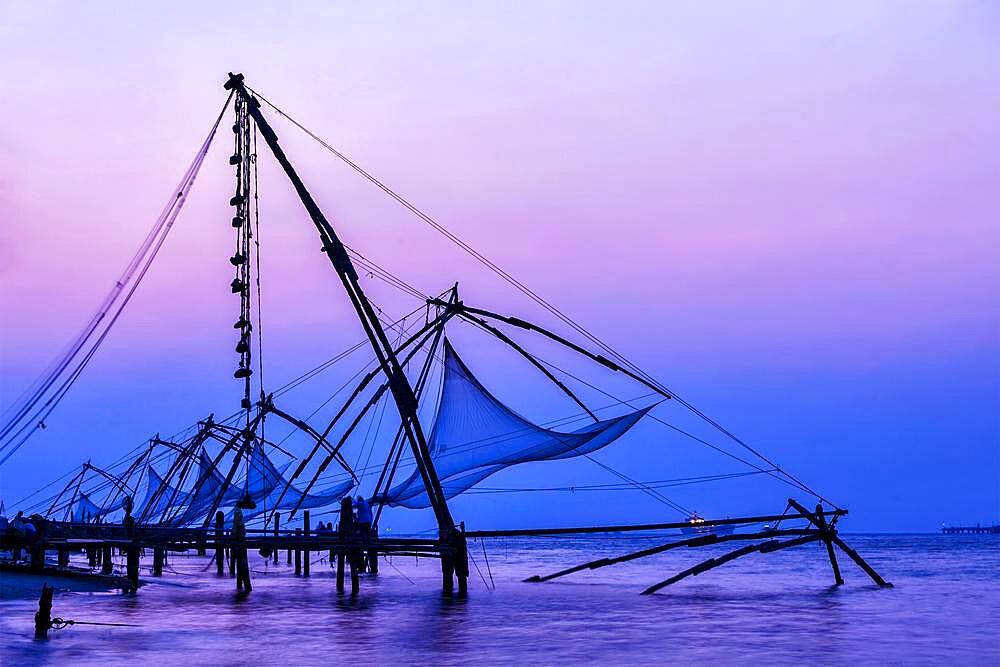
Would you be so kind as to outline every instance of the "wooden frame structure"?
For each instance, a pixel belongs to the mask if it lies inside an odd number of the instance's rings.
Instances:
[[[250,416],[248,352],[243,337],[237,349],[243,355],[237,377],[245,380],[246,423],[238,428],[215,422],[211,416],[199,423],[199,430],[184,446],[155,438],[151,445],[168,445],[179,452],[164,479],[179,479],[168,502],[161,503],[166,486],[157,490],[136,521],[132,516],[129,495],[124,523],[99,525],[49,521],[32,558],[36,567],[43,567],[46,546],[64,551],[81,546],[109,552],[114,545],[128,552],[128,577],[132,590],[138,588],[138,564],[142,548],[154,549],[154,574],[160,576],[166,551],[215,548],[219,574],[225,549],[245,557],[248,548],[274,553],[281,549],[301,552],[327,550],[338,559],[338,587],[342,589],[345,557],[355,571],[359,553],[365,552],[377,563],[377,554],[403,553],[440,559],[444,590],[451,593],[457,576],[459,592],[465,592],[469,573],[467,539],[670,530],[690,528],[689,522],[634,525],[468,531],[453,519],[417,410],[419,394],[429,374],[430,352],[413,386],[402,369],[427,344],[434,351],[450,318],[458,317],[489,333],[521,355],[597,422],[597,416],[550,370],[494,324],[501,323],[538,334],[645,386],[663,399],[675,399],[672,393],[635,367],[631,369],[532,322],[466,305],[459,299],[457,285],[444,297],[428,298],[426,306],[438,308],[436,316],[400,344],[393,346],[362,286],[350,255],[279,144],[277,135],[260,110],[260,102],[244,81],[243,74],[231,74],[223,87],[236,97],[238,148],[230,163],[236,166],[240,186],[230,203],[247,217],[248,169],[251,162],[250,120],[294,187],[319,236],[323,251],[343,285],[377,360],[376,369],[366,374],[326,428],[320,431],[275,406],[272,396],[262,396],[255,415]],[[280,530],[278,508],[292,483],[322,449],[324,457],[302,495],[304,499],[325,469],[334,461],[358,479],[339,451],[366,413],[389,391],[400,417],[400,426],[375,490],[389,484],[407,444],[412,454],[437,522],[437,539],[387,539],[351,530],[350,504],[341,507],[341,530],[335,534],[310,534],[308,510],[304,511],[304,528]],[[228,453],[233,457],[222,489],[229,487],[254,442],[276,446],[257,434],[257,428],[270,413],[309,435],[314,442],[309,455],[301,460],[265,521],[266,529],[255,531],[238,527],[227,532],[221,511],[223,492],[217,494],[200,528],[187,528],[168,525],[177,515],[174,498],[194,467],[202,445],[211,437],[224,445],[210,463],[215,470]],[[838,536],[837,523],[848,511],[818,504],[813,511],[791,498],[783,514],[698,521],[699,534],[614,557],[598,559],[549,574],[532,576],[525,581],[540,583],[678,549],[745,541],[751,543],[709,559],[644,589],[647,595],[752,553],[770,553],[820,541],[825,545],[836,585],[844,584],[835,549],[839,548],[881,587],[891,586]],[[381,374],[385,379],[335,444],[327,440],[333,428],[360,394]],[[133,463],[123,481],[87,464],[55,499],[50,514],[66,491],[75,486],[74,499],[87,469],[101,473],[130,493],[128,482],[149,450]],[[745,533],[719,534],[710,531],[715,527],[759,524],[773,521],[774,526]],[[248,293],[241,292],[241,336],[248,336]],[[779,529],[780,522],[807,519],[808,527]],[[249,226],[241,230],[241,249],[249,247]],[[230,260],[240,268],[248,261],[248,256],[238,253]],[[248,281],[246,270],[241,268],[243,279],[234,280],[233,291]],[[201,476],[190,493],[198,494],[207,478]],[[301,508],[301,498],[286,518],[290,521]],[[244,218],[236,217],[232,226],[241,228]],[[250,587],[248,570],[240,586]],[[352,591],[357,592],[357,577],[352,575]]]

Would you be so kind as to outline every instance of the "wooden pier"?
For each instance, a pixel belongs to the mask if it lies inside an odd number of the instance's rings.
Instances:
[[[942,534],[975,534],[979,535],[986,534],[996,535],[1000,534],[1000,524],[996,524],[984,526],[977,523],[975,526],[942,526]]]

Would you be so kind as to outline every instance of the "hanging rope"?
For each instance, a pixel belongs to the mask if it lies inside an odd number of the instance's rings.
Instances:
[[[156,222],[137,252],[96,312],[66,353],[29,390],[12,417],[0,430],[0,465],[6,462],[38,429],[45,428],[46,421],[80,376],[112,329],[136,291],[162,247],[188,196],[233,94],[228,98],[180,183],[171,196]]]
[[[780,474],[795,483],[799,488],[834,507],[839,507],[814,490],[703,412],[659,382],[609,345],[534,291],[388,186],[343,153],[315,134],[255,90],[248,88],[254,95],[335,156],[417,217],[474,258],[484,266],[565,324],[655,386],[674,398],[682,405],[728,438],[766,463]]]

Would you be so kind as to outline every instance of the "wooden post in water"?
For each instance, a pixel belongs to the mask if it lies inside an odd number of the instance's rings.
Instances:
[[[349,553],[351,584],[352,588],[351,593],[352,597],[358,595],[360,587],[360,571],[362,567],[362,552],[358,549],[351,549]]]
[[[469,562],[465,532],[465,525],[463,521],[460,525],[461,531],[456,538],[455,569],[458,581],[458,592],[461,596],[467,593],[467,584],[469,573]]]
[[[59,548],[58,553],[58,565],[61,567],[68,567],[69,563],[70,554],[68,548]]]
[[[302,574],[302,551],[300,548],[300,543],[302,531],[301,528],[296,528],[295,531],[296,546],[295,551],[295,575],[298,576]]]
[[[224,548],[222,542],[224,534],[224,515],[221,510],[216,512],[215,519],[215,558],[216,562],[217,576],[223,576],[224,572]]]
[[[453,578],[454,572],[454,561],[450,546],[446,546],[441,553],[442,580],[443,586],[443,592],[450,595],[454,589],[454,582]]]
[[[280,513],[275,511],[274,516],[274,535],[276,540],[280,539],[279,538],[280,518]],[[277,547],[273,551],[273,564],[276,565],[278,564],[279,556],[279,551]]]
[[[345,571],[345,553],[338,553],[336,557],[337,558],[336,579],[336,589],[338,593],[344,593]]]
[[[238,503],[234,513],[232,536],[233,534],[233,545],[231,549],[234,555],[236,574],[236,587],[238,593],[248,593],[252,591],[252,586],[248,561],[248,552],[246,544],[246,529],[241,507]]]
[[[48,631],[51,626],[51,620],[52,598],[54,589],[43,583],[39,604],[39,608],[34,617],[35,625],[34,639],[38,640],[46,640]]]
[[[310,563],[311,557],[310,552],[307,548],[303,554],[303,574],[306,578],[310,576]],[[310,532],[310,513],[308,509],[303,512],[303,536],[308,539]]]
[[[378,576],[378,554],[377,549],[373,547],[368,550],[366,555],[368,570],[372,576]],[[368,537],[370,541],[374,542],[377,541],[378,529],[376,525],[372,524]]]
[[[95,568],[97,565],[97,552],[98,546],[91,545],[86,547],[86,551],[88,556],[88,566],[91,568]]]
[[[126,574],[129,582],[130,592],[134,593],[138,591],[139,583],[139,571],[140,551],[138,545],[133,543],[128,546],[126,552]]]
[[[835,529],[827,523],[823,514],[823,508],[821,504],[816,504],[817,521],[823,534],[823,540],[826,546],[829,558],[837,587],[844,584],[831,537]]]
[[[153,552],[153,560],[152,573],[154,577],[161,577],[164,563],[164,549],[159,547],[154,547]]]
[[[34,545],[29,549],[31,571],[40,572],[44,569],[45,553],[44,546],[38,545]]]
[[[113,571],[113,567],[114,565],[112,555],[112,547],[108,546],[104,546],[102,549],[102,560],[101,573],[105,575],[110,575]]]

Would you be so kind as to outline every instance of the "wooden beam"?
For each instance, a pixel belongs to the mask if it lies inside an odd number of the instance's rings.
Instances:
[[[559,571],[549,575],[541,576],[536,575],[523,580],[527,582],[536,583],[547,581],[588,569],[592,570],[657,554],[676,548],[685,547],[696,547],[730,541],[743,540],[755,540],[769,537],[813,534],[815,531],[803,529],[788,529],[777,531],[765,531],[753,533],[725,535],[710,534],[672,542],[652,547],[613,558],[603,558]]]
[[[859,554],[845,543],[838,536],[832,536],[832,541],[838,546],[863,570],[870,576],[875,583],[881,587],[894,587],[891,583],[884,580]]]
[[[689,521],[667,523],[603,526],[546,528],[524,529],[467,531],[466,536],[470,538],[536,536],[568,534],[588,534],[592,533],[648,531],[687,528],[691,526]],[[699,526],[709,526],[766,523],[782,520],[807,519],[813,518],[813,513],[808,512],[804,514],[787,514],[740,517],[721,519],[708,519],[699,522]],[[824,515],[834,517],[846,515],[848,510],[838,509],[823,512]]]
[[[836,531],[832,526],[828,525],[822,514],[822,506],[818,504],[816,508],[817,513],[817,521],[820,526],[820,531],[824,541],[835,579],[835,585],[839,586],[845,584],[843,580],[833,545],[832,538]]]
[[[737,558],[757,552],[768,553],[801,545],[821,539],[816,533],[783,542],[776,540],[772,540],[765,542],[746,546],[718,557],[709,559],[678,574],[645,589],[642,593],[644,595],[651,594],[667,586],[675,583],[689,576],[696,576],[702,573],[720,566]]]

